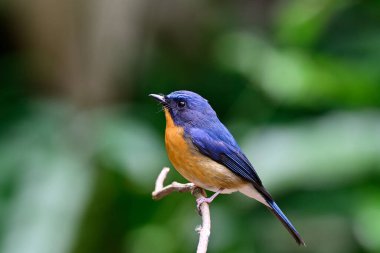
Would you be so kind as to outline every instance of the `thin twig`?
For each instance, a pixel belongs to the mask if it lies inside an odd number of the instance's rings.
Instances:
[[[207,202],[203,202],[200,206],[200,211],[199,209],[200,214],[202,217],[202,226],[199,228],[197,230],[199,234],[199,240],[197,249],[197,253],[206,253],[207,251],[208,244],[211,228],[211,223],[209,205]],[[204,189],[197,187],[192,191],[192,195],[197,199],[201,198],[206,196]]]
[[[164,187],[164,182],[168,173],[170,169],[168,168],[163,168],[163,169],[157,178],[155,186],[155,190],[152,192],[152,197],[154,200],[158,200],[174,192],[190,192],[197,200],[206,196],[204,189],[198,187],[191,183],[183,184],[176,182],[172,182],[171,184]],[[199,234],[199,240],[197,249],[197,253],[206,253],[210,234],[211,227],[211,223],[209,205],[204,201],[200,206],[199,212],[202,218],[202,225],[200,228],[196,229]]]
[[[173,192],[191,192],[195,187],[195,185],[191,183],[183,184],[176,182],[172,182],[171,184],[164,187],[163,185],[167,175],[170,169],[168,168],[163,168],[156,181],[155,188],[154,192],[152,194],[152,198],[155,200],[159,200]]]

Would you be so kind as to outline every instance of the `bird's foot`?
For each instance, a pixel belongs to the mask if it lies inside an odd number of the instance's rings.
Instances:
[[[197,199],[196,198],[198,212],[200,212],[200,208],[203,203],[208,203],[208,204],[212,202],[213,199],[211,197],[207,198],[206,197],[202,197]]]
[[[197,209],[199,214],[201,214],[201,210],[200,208],[203,203],[211,204],[210,203],[225,189],[220,189],[216,192],[210,197],[209,198],[203,197],[196,199],[197,205]]]

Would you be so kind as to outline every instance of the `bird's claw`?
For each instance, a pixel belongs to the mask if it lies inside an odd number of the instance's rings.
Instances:
[[[200,208],[203,203],[207,203],[207,204],[211,203],[213,199],[211,198],[202,197],[197,199],[196,200],[198,213],[201,215],[201,210]]]

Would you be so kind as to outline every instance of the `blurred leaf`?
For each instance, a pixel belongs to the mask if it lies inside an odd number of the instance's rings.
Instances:
[[[287,125],[254,130],[244,138],[242,145],[247,155],[256,167],[264,182],[272,188],[283,189],[291,185],[308,188],[323,188],[333,185],[350,182],[366,176],[372,168],[370,164],[380,168],[379,152],[380,148],[380,113],[368,111],[367,112],[345,113],[334,113],[316,120]]]
[[[0,187],[5,187],[8,179],[16,176],[17,187],[11,201],[7,204],[11,208],[3,211],[0,224],[4,224],[6,232],[1,249],[5,252],[67,252],[74,238],[73,234],[77,227],[82,213],[87,205],[87,201],[93,190],[94,171],[92,159],[97,155],[101,155],[104,160],[111,164],[110,168],[120,169],[130,181],[139,186],[150,190],[157,174],[164,165],[162,161],[163,153],[163,147],[159,145],[157,138],[149,128],[133,119],[123,120],[120,113],[116,110],[110,111],[101,111],[77,112],[69,106],[62,104],[53,104],[45,102],[37,105],[31,117],[13,128],[5,139],[0,142],[0,164],[1,168]],[[55,233],[57,228],[61,229],[59,233]],[[9,217],[5,222],[4,217]],[[17,241],[26,242],[21,244]]]
[[[133,118],[120,118],[121,113],[116,111],[106,113],[107,117],[100,117],[95,124],[96,128],[96,141],[95,145],[97,150],[97,154],[101,156],[102,160],[113,168],[119,168],[136,186],[143,187],[147,190],[151,188],[156,177],[163,167],[169,165],[164,163],[165,152],[163,137],[160,137],[146,125]]]
[[[356,234],[363,245],[371,251],[376,252],[380,251],[380,243],[378,239],[378,235],[380,234],[380,205],[378,201],[380,194],[380,190],[372,187],[367,190],[368,191],[363,192],[362,196],[357,207],[357,211],[355,221]]]
[[[343,7],[350,4],[351,1],[333,0],[298,0],[294,1],[283,1],[278,9],[275,21],[276,23],[277,39],[284,44],[303,47],[315,44],[318,39],[332,17],[334,15]]]
[[[299,50],[282,50],[272,47],[269,43],[262,40],[258,35],[245,33],[233,33],[219,39],[215,47],[215,54],[217,59],[223,67],[233,70],[243,75],[254,84],[258,84],[266,92],[268,96],[277,101],[294,106],[299,105],[313,108],[314,107],[340,106],[379,105],[380,101],[377,94],[380,94],[380,87],[377,83],[377,74],[368,71],[355,65],[331,57],[320,55],[312,57],[307,52]]]

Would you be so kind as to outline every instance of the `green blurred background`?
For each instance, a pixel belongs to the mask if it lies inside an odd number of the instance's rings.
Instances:
[[[189,194],[174,194],[158,202],[151,200],[155,179],[163,166],[171,166],[166,156],[164,145],[164,116],[156,102],[147,97],[148,93],[166,93],[181,89],[193,90],[206,97],[236,138],[256,168],[268,189],[305,239],[308,248],[299,248],[278,221],[260,204],[240,194],[219,196],[211,205],[212,225],[209,252],[346,252],[380,252],[380,2],[376,0],[239,0],[235,1],[167,0],[159,1],[137,0],[2,0],[0,6],[0,253],[88,253],[107,252],[156,253],[195,252],[198,237],[194,230],[200,219],[196,212],[194,198]],[[173,169],[167,181],[184,181]]]

